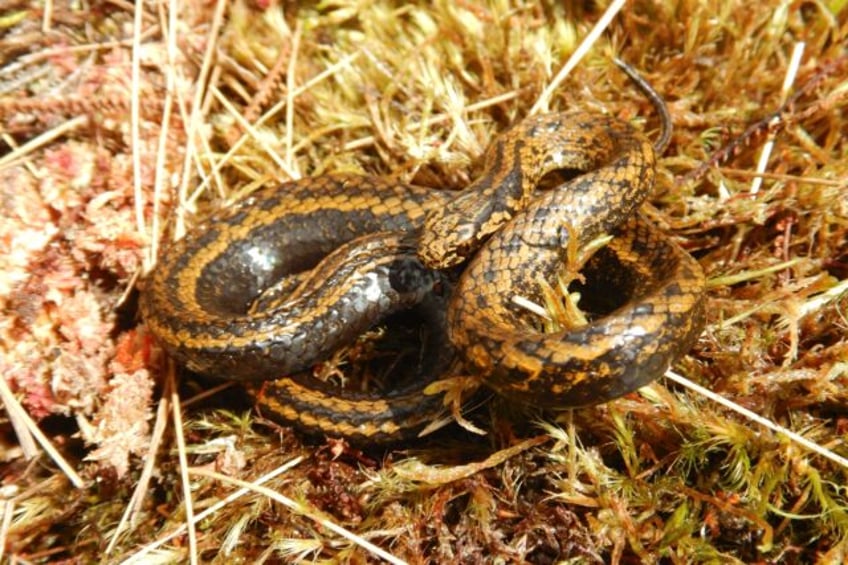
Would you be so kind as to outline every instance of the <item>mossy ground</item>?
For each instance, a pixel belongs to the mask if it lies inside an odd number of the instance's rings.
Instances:
[[[258,2],[147,4],[136,12],[130,3],[114,0],[81,6],[11,1],[0,15],[3,219],[0,344],[4,402],[0,548],[7,559],[32,562],[209,562],[379,562],[367,541],[400,560],[416,563],[691,562],[842,562],[848,552],[848,468],[667,379],[612,403],[557,415],[531,412],[490,397],[469,416],[487,435],[445,430],[426,440],[366,453],[332,441],[306,441],[299,434],[263,421],[227,393],[195,399],[208,384],[187,380],[175,387],[173,370],[152,349],[125,294],[164,238],[179,234],[202,210],[262,185],[333,170],[388,175],[423,185],[462,188],[474,174],[473,163],[496,133],[526,115],[605,10],[588,2]],[[709,276],[709,324],[693,351],[676,365],[677,373],[845,458],[848,423],[848,52],[845,2],[723,2],[655,0],[631,2],[617,15],[543,106],[551,110],[585,106],[630,120],[652,135],[659,125],[650,104],[611,63],[615,54],[638,69],[668,103],[676,129],[647,213],[696,256]],[[235,491],[232,479],[253,480],[289,463],[263,485],[279,494],[252,490],[216,509],[214,505]],[[39,421],[55,454],[44,453],[20,407]],[[783,85],[794,51],[803,48],[792,84]],[[187,517],[209,511],[187,534]],[[757,161],[771,142],[774,146],[760,173]],[[339,526],[362,537],[346,538]]]

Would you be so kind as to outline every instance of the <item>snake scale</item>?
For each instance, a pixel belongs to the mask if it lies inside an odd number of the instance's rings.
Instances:
[[[455,350],[467,368],[500,394],[523,403],[558,408],[601,403],[641,387],[661,375],[671,362],[689,350],[704,325],[704,275],[696,261],[639,215],[638,209],[654,188],[656,157],[653,145],[628,123],[600,114],[577,110],[527,118],[496,138],[484,154],[482,174],[462,193],[421,188],[380,177],[324,175],[260,189],[233,205],[217,211],[164,251],[142,286],[140,309],[149,331],[170,355],[193,371],[245,382],[263,413],[311,432],[366,442],[392,440],[415,433],[441,410],[440,396],[422,394],[425,387],[448,370]],[[417,307],[431,335],[417,380],[380,394],[365,394],[326,386],[302,373],[393,312]],[[586,265],[595,280],[618,298],[607,313],[576,329],[542,334],[513,297],[539,301],[542,282],[556,280],[570,244],[584,245],[605,233],[616,236]],[[545,176],[557,170],[580,174],[552,190],[535,190]],[[448,280],[455,269],[462,269],[455,286]]]

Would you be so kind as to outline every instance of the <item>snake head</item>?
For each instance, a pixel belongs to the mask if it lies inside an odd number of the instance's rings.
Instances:
[[[502,205],[491,198],[490,191],[470,190],[450,202],[445,206],[431,210],[425,219],[418,241],[418,257],[430,269],[445,269],[458,265],[471,257],[488,237],[503,226],[512,216],[509,206],[515,207],[514,201],[507,199],[507,206]]]
[[[454,217],[448,218],[436,218],[434,222],[427,221],[419,239],[418,248],[418,256],[422,263],[432,269],[446,269],[462,263],[474,250],[477,246],[477,229],[473,223],[458,223]]]

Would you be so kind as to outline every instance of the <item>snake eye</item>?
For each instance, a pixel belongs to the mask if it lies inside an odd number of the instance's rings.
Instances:
[[[479,230],[472,224],[462,224],[457,227],[454,237],[457,249],[469,249],[476,238],[476,234]]]

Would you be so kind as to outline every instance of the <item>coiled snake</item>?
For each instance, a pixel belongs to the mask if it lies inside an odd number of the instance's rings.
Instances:
[[[517,401],[547,407],[570,407],[604,402],[643,386],[660,375],[676,357],[688,351],[704,325],[704,276],[697,262],[638,215],[638,209],[654,186],[656,153],[650,142],[630,125],[606,116],[578,110],[528,118],[498,137],[485,153],[483,173],[461,194],[431,190],[376,177],[332,175],[308,178],[258,190],[234,205],[213,214],[165,251],[143,285],[139,308],[150,331],[169,354],[192,370],[252,384],[262,411],[310,431],[367,442],[398,438],[418,430],[440,410],[440,397],[423,395],[423,388],[447,369],[452,350],[495,391]],[[323,360],[388,314],[420,304],[426,321],[434,330],[423,378],[378,397],[327,388],[298,373]],[[514,304],[513,297],[539,298],[541,281],[555,280],[573,236],[581,246],[608,232],[616,236],[588,263],[594,279],[623,297],[611,312],[577,329],[545,334],[529,326],[526,312]],[[583,173],[553,190],[534,191],[545,174],[565,170]],[[468,261],[453,291],[440,270]],[[286,276],[310,269],[306,275],[291,279]]]

